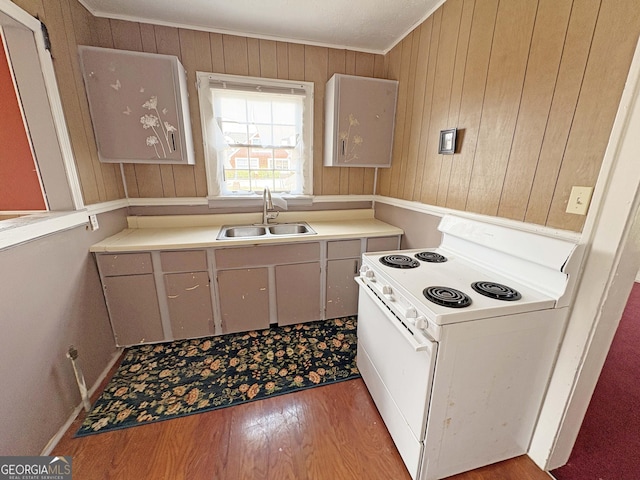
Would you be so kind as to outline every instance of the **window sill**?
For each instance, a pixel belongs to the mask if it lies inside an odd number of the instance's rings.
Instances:
[[[208,197],[207,200],[209,208],[226,208],[263,206],[263,196],[255,194],[253,195],[237,195]],[[275,205],[285,210],[290,206],[309,206],[313,204],[313,196],[307,195],[276,194],[272,193],[272,200]]]

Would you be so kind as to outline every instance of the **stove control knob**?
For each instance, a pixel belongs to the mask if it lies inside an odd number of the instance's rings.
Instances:
[[[361,277],[370,278],[368,279],[373,279],[375,275],[373,270],[371,270],[369,266],[364,265],[360,268],[359,272]]]
[[[382,292],[387,298],[391,299],[391,298],[393,291],[390,285],[384,285],[382,288]]]
[[[427,321],[425,317],[424,316],[420,316],[415,319],[415,326],[420,329],[425,329],[427,326]]]
[[[415,308],[413,307],[408,307],[405,313],[405,317],[409,319],[415,319],[417,316],[417,312]]]

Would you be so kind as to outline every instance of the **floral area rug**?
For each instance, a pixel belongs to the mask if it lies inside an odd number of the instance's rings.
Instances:
[[[159,344],[137,346],[126,349],[122,363],[76,434],[77,437],[203,412],[304,389],[359,377],[356,365],[356,317],[342,318],[248,332]]]

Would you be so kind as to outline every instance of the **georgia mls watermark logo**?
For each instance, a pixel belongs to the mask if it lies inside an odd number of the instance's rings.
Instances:
[[[13,457],[0,457],[0,480],[72,480],[72,460],[70,456],[15,456]]]

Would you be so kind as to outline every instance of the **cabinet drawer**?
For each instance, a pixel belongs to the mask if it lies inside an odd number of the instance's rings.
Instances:
[[[390,250],[397,250],[399,247],[399,236],[391,236],[389,237],[375,237],[367,239],[367,246],[366,251],[369,252],[385,251]]]
[[[107,277],[111,276],[130,275],[144,274],[153,272],[152,262],[150,253],[144,253],[105,254],[99,254],[97,257],[98,266],[103,276]]]
[[[361,255],[361,239],[353,239],[355,240],[327,241],[327,258],[330,259],[351,258],[355,258]]]
[[[319,260],[320,256],[320,244],[316,242],[312,243],[306,243],[277,245],[255,246],[250,247],[221,249],[215,251],[216,265],[217,268],[234,268],[249,267],[306,262]]]
[[[182,272],[207,271],[207,263],[206,252],[203,250],[198,250],[196,251],[169,251],[161,252],[160,255],[161,263],[163,272]]]

